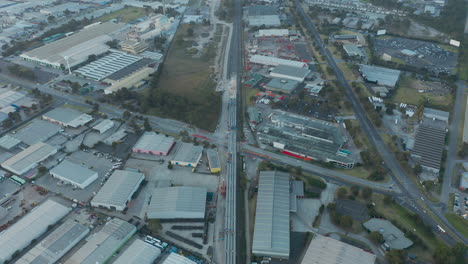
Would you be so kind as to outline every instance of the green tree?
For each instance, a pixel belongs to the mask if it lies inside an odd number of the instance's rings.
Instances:
[[[131,113],[127,110],[123,112],[122,117],[122,118],[124,121],[129,119],[131,117]]]
[[[404,263],[406,258],[407,258],[407,252],[403,250],[398,250],[392,249],[386,254],[387,260],[388,260],[390,264],[402,264]]]
[[[340,199],[344,199],[346,197],[347,193],[347,189],[344,187],[340,187],[339,189],[338,187],[337,193],[337,197]]]
[[[148,118],[145,118],[144,123],[144,130],[147,131],[152,131],[152,127],[150,123]]]
[[[369,187],[365,187],[361,190],[361,194],[362,198],[366,199],[366,200],[370,198],[371,198],[373,192],[371,188]]]
[[[339,221],[339,225],[344,229],[347,231],[349,231],[353,225],[354,222],[352,217],[349,215],[344,215],[343,217],[342,215]]]
[[[422,171],[422,166],[420,164],[416,164],[414,168],[413,167],[413,172],[417,175],[419,175]]]
[[[354,196],[358,196],[360,190],[359,186],[354,185],[351,187],[351,191]]]
[[[383,235],[380,232],[376,231],[372,231],[369,235],[370,240],[374,243],[378,245],[382,244],[384,241]]]
[[[168,169],[172,170],[173,168],[173,164],[170,162],[169,161],[167,168],[168,166]]]

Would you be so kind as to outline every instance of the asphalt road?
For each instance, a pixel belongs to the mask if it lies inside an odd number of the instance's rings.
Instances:
[[[298,0],[294,0],[298,12],[304,19],[306,25],[312,34],[322,53],[325,57],[328,64],[333,70],[340,85],[345,88],[346,95],[353,107],[356,116],[366,134],[384,161],[386,167],[390,170],[390,174],[411,203],[413,203],[417,208],[416,212],[425,220],[426,224],[430,224],[437,233],[437,226],[440,222],[447,232],[447,234],[441,237],[449,244],[452,245],[461,240],[468,245],[468,240],[454,228],[450,224],[446,219],[441,211],[436,208],[432,203],[425,199],[417,187],[408,176],[383,141],[376,129],[368,118],[358,99],[354,94],[351,87],[345,79],[341,70],[340,70],[331,54],[321,39],[319,34],[310,18],[306,13]],[[430,217],[418,203],[420,199],[425,207],[429,209],[435,217]]]

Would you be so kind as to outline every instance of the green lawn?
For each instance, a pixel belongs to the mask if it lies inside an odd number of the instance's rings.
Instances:
[[[468,236],[468,221],[461,217],[453,213],[447,213],[445,216],[455,229],[457,229],[466,239]]]
[[[466,111],[462,110],[460,120],[462,120],[459,125],[458,130],[457,147],[458,151],[461,150],[463,143],[463,134],[465,125],[464,124],[465,116],[465,112]],[[462,104],[464,106],[466,106],[467,99],[467,95],[463,95],[463,99]]]
[[[368,178],[372,171],[368,170],[361,166],[362,167],[354,167],[354,168],[350,170],[348,169],[335,169],[335,170],[340,172],[357,178],[366,179]],[[378,182],[388,182],[389,178],[388,175],[386,175],[384,180]]]
[[[450,193],[449,196],[449,204],[448,204],[450,211],[453,211],[454,206],[454,202],[455,196],[454,198],[454,193]]]
[[[108,20],[116,19],[120,22],[127,23],[139,18],[145,16],[145,11],[143,8],[133,7],[128,7],[121,9],[111,13],[104,15],[100,17],[96,18],[96,21],[105,22],[110,21]]]
[[[80,106],[72,104],[64,104],[63,107],[72,109],[87,113],[91,111],[92,109],[91,105],[90,107]]]

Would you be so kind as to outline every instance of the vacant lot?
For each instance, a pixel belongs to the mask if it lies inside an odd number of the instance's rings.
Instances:
[[[120,23],[121,22],[127,23],[141,17],[145,16],[145,11],[143,8],[131,7],[127,7],[117,11],[104,15],[96,19],[98,21],[102,22],[106,22],[113,19],[117,19]]]

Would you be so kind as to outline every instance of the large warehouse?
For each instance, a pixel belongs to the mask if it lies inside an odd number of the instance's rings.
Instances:
[[[276,78],[280,78],[297,81],[298,82],[303,82],[308,75],[309,75],[310,71],[308,67],[300,67],[302,68],[292,66],[284,65],[279,65],[273,69],[270,74],[271,76]]]
[[[207,157],[211,173],[217,173],[221,171],[221,166],[219,158],[218,153],[216,150],[210,149],[211,150],[207,150]]]
[[[77,128],[84,125],[93,120],[93,117],[89,115],[74,109],[62,107],[58,107],[42,115],[43,119],[51,122],[56,123],[62,126],[67,127]]]
[[[90,231],[87,227],[73,220],[68,220],[60,226],[29,251],[20,259],[15,263],[18,264],[45,263],[55,263],[84,238]]]
[[[71,208],[49,199],[44,202],[35,208],[10,227],[0,234],[0,263],[4,263],[12,257],[15,252],[20,251],[29,246],[34,239],[36,239],[47,231],[49,226],[56,223],[70,212]]]
[[[252,5],[247,8],[249,26],[257,26],[276,27],[281,25],[281,22],[278,13],[277,9],[273,6],[267,5]]]
[[[195,264],[197,263],[183,256],[173,252],[172,251],[169,255],[161,264]]]
[[[395,87],[400,77],[400,71],[376,66],[362,64],[359,66],[359,70],[364,79],[369,82],[391,87]]]
[[[250,63],[258,64],[263,65],[272,66],[285,65],[299,68],[308,67],[307,63],[302,62],[298,61],[283,59],[275,57],[259,55],[254,55],[249,58]]]
[[[433,120],[425,118],[419,126],[416,133],[415,142],[411,154],[423,168],[434,173],[439,173],[440,169],[445,145],[446,131],[446,122],[438,120]]]
[[[170,151],[175,143],[174,138],[166,136],[162,134],[158,134],[155,132],[145,132],[133,147],[132,152],[136,153],[153,154],[151,155],[167,156]]]
[[[145,178],[144,174],[137,172],[125,170],[115,170],[104,185],[92,200],[91,205],[95,207],[101,207],[113,210],[122,211],[126,208],[128,202],[132,197],[139,187],[141,183]]]
[[[17,130],[14,134],[9,134],[14,138],[15,138],[28,145],[33,145],[40,142],[44,142],[50,138],[58,134],[61,128],[60,125],[43,120],[39,119],[34,119],[33,121],[24,126]]]
[[[1,165],[3,168],[17,175],[21,175],[36,167],[40,162],[57,153],[57,149],[54,147],[45,143],[40,142],[25,149],[9,159],[3,162]]]
[[[141,240],[137,239],[138,240],[133,241],[131,245],[112,263],[115,264],[153,264],[156,259],[161,255],[161,251],[159,248],[152,245]]]
[[[376,260],[376,256],[357,247],[353,246],[332,238],[316,234],[310,243],[302,260],[301,264],[357,264],[355,263],[364,264],[374,264]]]
[[[138,61],[143,59],[142,57],[125,53],[120,51],[113,51],[109,54],[80,68],[74,71],[74,73],[83,77],[100,81],[112,74]]]
[[[87,264],[106,263],[113,255],[117,250],[121,248],[136,231],[136,227],[133,225],[123,220],[117,218],[113,218],[105,224],[105,226],[98,232],[87,238],[87,242],[71,256],[68,260],[63,263],[68,264]]]
[[[156,188],[153,193],[150,204],[148,207],[147,216],[151,219],[205,219],[205,214],[207,193],[207,189],[202,187],[194,187],[181,186],[175,187]]]
[[[288,259],[290,251],[290,174],[277,171],[261,171],[259,177],[258,194],[255,218],[255,222],[252,249],[252,253],[257,256],[276,257],[274,258]]]
[[[111,22],[104,23],[98,23],[87,26],[82,30],[72,35],[24,53],[20,55],[21,59],[54,68],[60,68],[62,67],[71,68],[82,63],[87,61],[90,55],[99,55],[107,52],[110,48],[105,44],[109,41],[113,40],[112,33],[119,31],[122,27],[122,25]]]
[[[177,150],[176,154],[172,160],[169,162],[174,165],[192,167],[196,168],[202,156],[203,151],[203,147],[201,146],[196,146],[190,143],[182,143]]]
[[[50,171],[51,176],[72,185],[77,188],[84,189],[88,186],[98,178],[98,173],[92,170],[80,165],[71,162],[67,160],[63,160],[61,163],[52,169]]]

